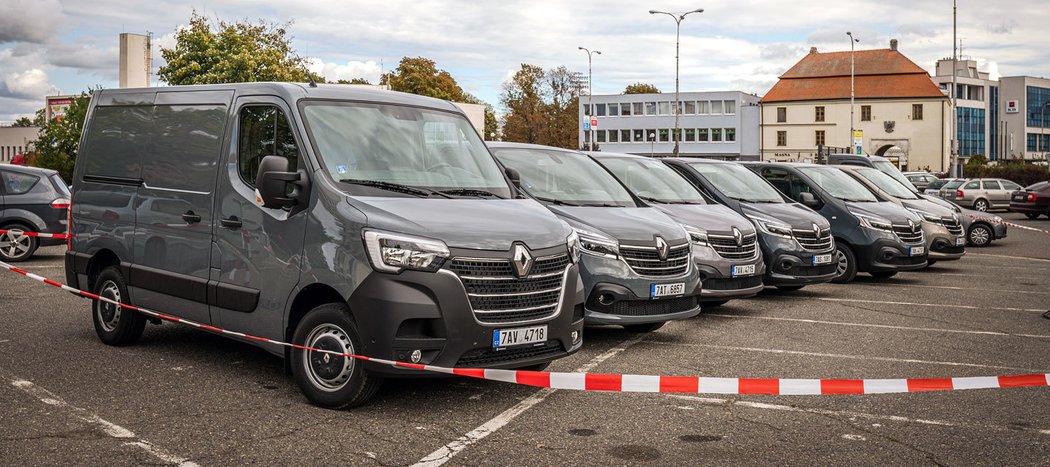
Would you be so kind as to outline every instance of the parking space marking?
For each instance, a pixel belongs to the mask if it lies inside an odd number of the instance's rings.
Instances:
[[[983,253],[972,253],[968,252],[967,255],[989,257],[1004,258],[1033,261],[1050,263],[1050,259],[1036,258],[1024,257],[1007,255],[1003,255]]]
[[[1003,307],[983,307],[967,305],[937,304],[910,302],[903,302],[880,300],[848,299],[840,298],[815,297],[816,300],[832,302],[841,302],[860,303],[917,306],[948,308],[955,308],[979,310],[993,310],[1016,311],[1037,312],[1042,313],[1048,311],[1045,309],[1036,309]]]
[[[828,358],[836,358],[858,360],[883,361],[887,362],[925,364],[953,366],[998,369],[1038,373],[1047,373],[1046,369],[1035,369],[1007,366],[945,361],[934,361],[911,359],[842,354],[811,352],[780,349],[761,348],[707,344],[675,342],[647,341],[646,344],[657,344],[690,347],[697,347],[728,350],[769,353],[777,354],[810,356]]]
[[[716,317],[742,319],[749,319],[770,320],[818,324],[858,327],[865,327],[926,332],[933,332],[963,334],[1000,336],[1011,337],[1021,337],[1041,339],[1050,339],[1050,335],[1044,335],[1013,333],[1008,333],[996,331],[985,331],[931,328],[914,327],[865,323],[861,323],[843,322],[781,317],[728,315],[723,314],[706,313],[699,315],[702,317]]]
[[[676,399],[691,401],[706,405],[738,406],[757,409],[817,414],[818,415],[888,421],[957,428],[981,429],[994,431],[1013,432],[1021,431],[1045,435],[1050,435],[1050,429],[1031,428],[1020,426],[1007,426],[953,422],[915,418],[893,415],[874,414],[854,411],[842,411],[794,406],[729,399],[671,394],[666,396]]]
[[[443,465],[468,447],[478,442],[501,428],[523,413],[544,400],[557,390],[546,388],[540,390],[461,437],[443,446],[429,454],[413,465],[413,467],[435,467]],[[585,364],[573,371],[575,373],[584,373],[589,372],[600,364],[619,354],[628,348],[642,341],[647,336],[643,334],[625,341],[618,346],[610,349],[595,357]]]
[[[70,404],[55,394],[29,381],[20,379],[11,379],[10,382],[12,386],[34,397],[44,404],[66,410],[82,421],[97,427],[108,436],[122,441],[123,445],[137,447],[165,463],[186,467],[197,467],[197,464],[184,458],[173,455],[164,451],[150,443],[137,437],[135,433],[125,428],[108,421],[84,409]]]
[[[991,289],[983,289],[953,286],[924,285],[920,284],[908,284],[894,283],[892,286],[896,288],[926,288],[952,290],[964,291],[1004,293],[1017,294],[1027,294],[1050,295],[1050,292],[1015,290]],[[870,283],[861,283],[859,282],[851,285],[859,285],[873,287],[884,287],[886,284]],[[947,273],[937,273],[941,275],[950,275]],[[953,275],[963,275],[961,274],[950,274]]]

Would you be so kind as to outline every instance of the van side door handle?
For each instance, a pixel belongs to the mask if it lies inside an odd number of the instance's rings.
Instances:
[[[242,222],[235,216],[231,216],[225,219],[221,219],[220,222],[221,226],[229,229],[234,230],[238,229],[242,227]]]
[[[201,222],[201,216],[196,214],[191,210],[189,210],[181,216],[184,221],[188,223],[193,224]]]

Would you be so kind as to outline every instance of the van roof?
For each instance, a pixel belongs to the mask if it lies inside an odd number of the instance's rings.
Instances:
[[[496,149],[532,149],[554,151],[565,152],[580,153],[580,151],[544,145],[526,143],[491,141],[486,141],[485,143],[489,148]]]
[[[251,83],[240,83],[139,88],[105,89],[96,92],[97,105],[150,105],[157,101],[156,95],[165,95],[165,101],[182,100],[175,97],[182,93],[193,93],[186,95],[186,99],[192,100],[194,96],[210,93],[209,99],[220,101],[227,101],[235,95],[248,95],[255,94],[274,95],[282,98],[292,105],[300,99],[324,99],[357,101],[420,106],[463,113],[458,107],[445,100],[388,90],[351,85],[329,84],[319,84],[315,87],[305,83],[269,82],[253,82]]]

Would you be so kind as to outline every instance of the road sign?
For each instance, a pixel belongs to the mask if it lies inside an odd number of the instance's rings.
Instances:
[[[853,146],[857,155],[863,155],[863,130],[854,130],[853,135]]]
[[[594,128],[597,128],[598,126],[598,121],[596,118],[592,118],[590,122],[590,126]]]
[[[591,130],[591,122],[589,121],[585,121],[584,124],[584,130],[587,131]]]

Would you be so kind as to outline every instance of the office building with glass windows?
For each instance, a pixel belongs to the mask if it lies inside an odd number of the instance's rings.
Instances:
[[[580,121],[579,148],[590,149],[593,134],[594,147],[602,151],[657,156],[673,156],[675,132],[674,93],[653,94],[628,94],[581,96],[579,111]],[[679,140],[681,157],[705,157],[732,160],[759,160],[759,127],[758,96],[737,91],[717,91],[713,92],[680,92]],[[597,127],[588,129],[590,121],[597,121]]]

